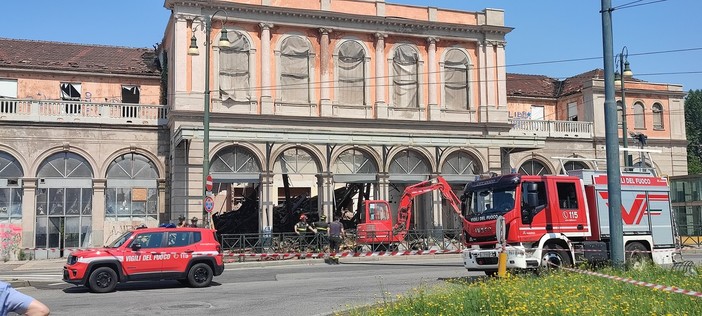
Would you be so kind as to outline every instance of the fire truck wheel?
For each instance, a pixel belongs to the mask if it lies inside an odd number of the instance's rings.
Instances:
[[[627,266],[634,269],[640,269],[644,267],[651,259],[647,249],[644,245],[639,242],[632,242],[627,244],[625,248]]]
[[[118,282],[118,278],[116,272],[112,268],[106,267],[101,267],[94,270],[90,275],[88,281],[88,286],[90,290],[96,293],[105,293],[114,291]]]
[[[496,270],[489,270],[485,271],[485,274],[489,277],[496,277],[498,273],[498,271]]]
[[[571,265],[571,259],[566,250],[560,245],[551,243],[545,245],[542,253],[542,266],[547,269],[558,268],[562,266],[567,267]]]

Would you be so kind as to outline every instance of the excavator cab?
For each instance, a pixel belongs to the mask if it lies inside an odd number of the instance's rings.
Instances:
[[[374,244],[386,244],[401,241],[401,239],[393,234],[393,223],[390,208],[388,202],[383,200],[366,200],[364,203],[364,221],[357,226],[357,243]]]

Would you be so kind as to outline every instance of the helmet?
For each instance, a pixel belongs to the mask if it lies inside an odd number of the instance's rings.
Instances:
[[[303,213],[300,217],[300,220],[306,220],[307,218],[308,217],[304,214]]]
[[[320,220],[326,220],[326,218],[327,218],[325,214],[321,214],[320,216]]]

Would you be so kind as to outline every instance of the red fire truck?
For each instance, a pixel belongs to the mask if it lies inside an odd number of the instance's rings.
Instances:
[[[507,251],[507,269],[532,269],[553,265],[569,265],[583,261],[594,262],[608,260],[610,235],[608,204],[607,175],[605,171],[579,170],[565,175],[539,176],[513,174],[494,177],[473,182],[466,186],[463,206],[467,222],[465,231],[467,248],[462,253],[464,265],[469,271],[483,271],[489,275],[495,274],[498,267],[498,252]],[[626,262],[652,261],[658,264],[671,264],[681,258],[677,243],[675,225],[669,198],[669,186],[667,180],[644,172],[623,172],[621,176],[622,216]]]

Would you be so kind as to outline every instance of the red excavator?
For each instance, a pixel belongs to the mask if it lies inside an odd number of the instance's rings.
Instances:
[[[412,216],[412,209],[414,198],[420,195],[437,190],[441,192],[443,196],[449,203],[458,216],[460,217],[463,225],[464,231],[468,223],[462,214],[460,209],[461,201],[452,190],[450,186],[443,177],[438,176],[434,179],[425,181],[406,187],[401,198],[397,214],[397,220],[393,225],[392,214],[388,202],[384,200],[368,200],[364,201],[365,207],[365,212],[363,220],[357,227],[357,243],[361,244],[388,245],[404,241],[406,235],[409,229]]]

